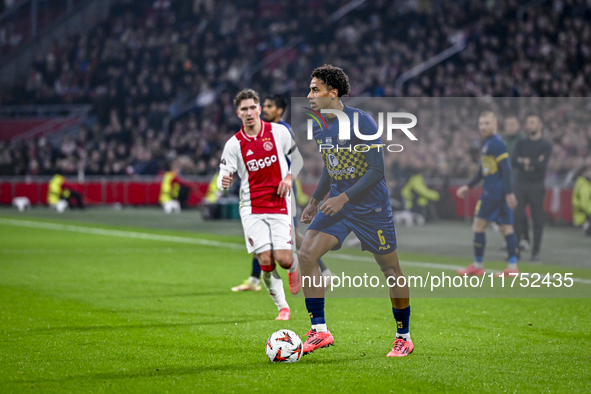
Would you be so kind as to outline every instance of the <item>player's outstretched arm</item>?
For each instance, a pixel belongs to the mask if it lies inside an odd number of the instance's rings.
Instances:
[[[467,185],[464,185],[457,189],[456,193],[457,197],[461,198],[463,199],[468,192],[470,188],[471,188],[477,184],[483,178],[482,173],[482,164],[479,168],[477,172]]]

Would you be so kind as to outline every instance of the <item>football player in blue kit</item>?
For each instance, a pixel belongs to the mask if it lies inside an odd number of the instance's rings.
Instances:
[[[457,271],[458,275],[479,276],[485,274],[483,259],[486,241],[485,230],[489,222],[496,222],[502,235],[505,237],[508,255],[508,267],[499,275],[517,274],[518,248],[518,241],[513,226],[513,216],[512,211],[517,207],[517,200],[512,189],[512,177],[510,160],[505,143],[497,133],[497,119],[493,112],[483,112],[479,119],[479,130],[483,141],[481,163],[479,170],[471,181],[466,185],[461,186],[456,193],[459,198],[464,198],[470,189],[484,179],[484,184],[482,194],[476,206],[473,224],[475,257],[473,263],[466,268]]]
[[[357,117],[359,133],[367,136],[376,135],[378,129],[375,121],[362,110],[345,106],[340,98],[348,95],[350,88],[348,77],[342,69],[330,65],[326,65],[313,70],[308,97],[312,111],[318,112],[324,109],[342,111],[349,119],[351,127],[351,140],[339,140],[339,121],[336,114],[323,114],[326,124],[321,126],[316,124],[313,129],[314,138],[320,149],[325,165],[317,188],[302,214],[302,222],[311,223],[305,235],[298,255],[302,274],[311,279],[312,286],[304,286],[305,302],[311,321],[312,327],[304,344],[304,354],[333,344],[334,339],[327,327],[324,314],[325,286],[314,286],[313,283],[320,283],[321,274],[317,262],[327,251],[339,249],[349,233],[354,232],[361,242],[362,249],[372,253],[390,285],[403,274],[399,264],[393,216],[385,180],[384,150],[380,139],[363,140],[355,136],[353,126]],[[387,356],[392,357],[408,356],[414,349],[409,333],[410,303],[408,286],[404,280],[405,287],[393,286],[389,288],[393,314],[397,324],[397,331],[394,346]],[[318,208],[327,193],[330,197]],[[361,149],[353,147],[365,144]]]

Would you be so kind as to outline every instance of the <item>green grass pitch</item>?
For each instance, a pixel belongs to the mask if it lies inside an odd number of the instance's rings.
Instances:
[[[327,299],[326,315],[336,346],[316,351],[295,364],[271,364],[265,356],[265,340],[275,330],[288,328],[303,336],[310,328],[303,298],[289,298],[293,319],[288,322],[275,322],[276,310],[266,292],[231,293],[230,287],[241,282],[250,270],[242,236],[129,227],[67,221],[31,219],[42,225],[25,226],[9,224],[18,217],[5,215],[0,223],[0,393],[41,392],[230,392],[467,392],[533,392],[591,392],[591,304],[588,299],[452,299],[416,298],[412,300],[411,334],[416,348],[410,357],[394,359],[384,357],[391,348],[395,327],[388,299]],[[463,259],[400,252],[403,260],[467,264],[470,256]],[[60,223],[92,229],[86,232],[70,228],[43,227],[43,223]],[[339,258],[329,257],[325,261],[338,272]]]

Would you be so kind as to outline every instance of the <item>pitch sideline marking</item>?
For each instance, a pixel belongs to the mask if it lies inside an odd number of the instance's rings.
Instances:
[[[180,236],[173,236],[145,233],[130,231],[96,228],[81,226],[23,220],[5,219],[0,217],[0,224],[12,225],[17,226],[35,228],[77,232],[99,235],[148,240],[180,243],[229,248],[234,249],[244,249],[243,245],[228,242],[207,240]],[[401,260],[405,265],[428,268],[451,270],[457,270],[465,267],[460,266],[427,262],[420,262]],[[364,256],[353,256],[337,253],[330,256],[346,260],[369,262],[374,262],[374,259]],[[579,278],[572,278],[574,282],[586,284],[591,284],[591,280]],[[492,270],[490,272],[500,272]]]

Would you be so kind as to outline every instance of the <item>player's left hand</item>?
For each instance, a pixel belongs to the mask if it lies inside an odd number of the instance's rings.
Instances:
[[[348,196],[344,193],[342,193],[338,196],[330,198],[321,206],[320,210],[325,214],[329,216],[333,216],[340,211],[343,207],[349,200]]]
[[[284,179],[280,182],[278,186],[277,193],[280,197],[285,197],[289,194],[292,187],[292,185],[291,174],[288,174],[285,179]]]
[[[514,193],[511,193],[506,195],[506,202],[508,206],[511,210],[513,210],[517,207],[518,203],[518,202]]]

